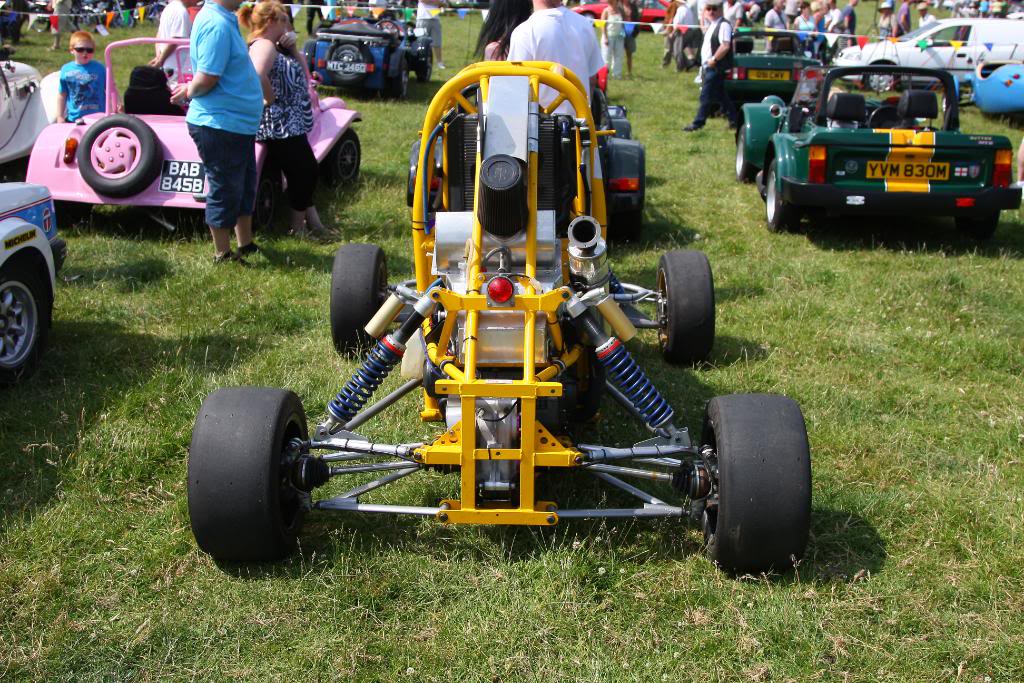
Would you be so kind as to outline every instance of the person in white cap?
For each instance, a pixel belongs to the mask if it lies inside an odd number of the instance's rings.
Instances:
[[[937,21],[937,18],[929,12],[930,6],[928,2],[923,0],[916,5],[919,12],[919,27],[926,26]]]
[[[705,33],[701,53],[702,64],[700,102],[697,113],[692,123],[683,128],[685,132],[697,131],[704,127],[707,118],[710,114],[712,104],[718,104],[721,110],[728,119],[730,128],[736,128],[738,119],[737,111],[725,89],[725,76],[732,64],[732,27],[722,15],[722,0],[707,0],[704,8],[708,21],[708,27]]]
[[[893,0],[880,0],[878,7],[879,16],[878,21],[878,35],[880,39],[886,39],[896,34],[896,19],[893,13]]]

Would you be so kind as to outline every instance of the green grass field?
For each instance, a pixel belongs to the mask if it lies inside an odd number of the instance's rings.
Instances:
[[[645,33],[640,40],[635,79],[610,84],[611,99],[628,105],[636,136],[648,145],[648,187],[645,241],[611,253],[621,277],[652,286],[658,256],[671,248],[705,250],[716,273],[719,336],[710,366],[694,370],[666,366],[649,331],[631,346],[685,423],[698,430],[704,403],[713,395],[757,391],[787,393],[804,409],[812,447],[814,497],[811,545],[795,573],[732,580],[702,556],[699,532],[678,523],[562,523],[556,529],[443,527],[431,520],[313,514],[301,538],[301,552],[286,562],[263,566],[219,566],[197,550],[189,528],[185,490],[186,456],[194,416],[204,395],[219,387],[247,384],[290,387],[302,397],[314,422],[356,365],[332,352],[326,313],[332,245],[314,245],[286,236],[283,215],[252,269],[212,265],[209,235],[191,219],[171,234],[137,210],[96,210],[85,224],[62,227],[71,252],[58,289],[52,338],[36,376],[0,396],[0,680],[72,681],[185,679],[415,681],[1019,681],[1024,679],[1024,261],[1024,228],[1019,212],[1007,212],[993,241],[980,246],[957,234],[949,219],[827,220],[801,234],[769,235],[756,189],[733,181],[733,140],[720,118],[694,136],[679,132],[696,110],[697,90],[690,76],[660,70],[661,39]],[[395,277],[411,272],[405,182],[408,150],[431,94],[450,69],[400,103],[346,95],[362,113],[363,172],[358,187],[316,195],[323,215],[348,241],[381,243]],[[367,500],[429,505],[454,490],[455,477],[430,474],[378,492]],[[436,427],[418,422],[411,397],[364,432],[383,441],[428,438]],[[586,426],[588,440],[625,444],[642,435],[610,400],[598,421]],[[466,63],[479,20],[449,18],[444,24],[448,66]],[[18,57],[49,71],[64,59],[42,49],[49,37],[31,33]],[[1008,133],[1016,146],[1022,133],[967,108],[962,126],[973,133]],[[586,480],[571,496],[590,505],[620,499]]]

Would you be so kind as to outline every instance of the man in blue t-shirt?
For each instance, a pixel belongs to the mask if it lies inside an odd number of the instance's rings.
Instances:
[[[74,61],[63,65],[59,73],[57,122],[75,122],[88,114],[104,111],[105,81],[105,67],[93,60],[95,45],[89,33],[79,31],[72,35],[69,42]]]
[[[186,118],[189,133],[205,166],[208,186],[205,207],[205,220],[210,229],[215,248],[214,263],[233,261],[244,263],[243,256],[259,251],[252,240],[251,220],[255,200],[256,182],[255,137],[264,108],[264,92],[241,34],[235,13],[242,0],[212,0],[205,4],[194,21],[190,38],[190,59],[194,77],[190,82],[175,89],[172,101],[191,100]],[[230,231],[234,228],[239,252],[233,255],[230,246]]]
[[[840,20],[837,27],[840,32],[851,35],[856,35],[856,6],[860,0],[850,0],[848,5],[841,11]]]

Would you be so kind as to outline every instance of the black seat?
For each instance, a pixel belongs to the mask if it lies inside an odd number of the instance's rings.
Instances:
[[[171,93],[168,84],[167,77],[161,69],[146,65],[134,67],[129,78],[129,84],[124,93],[124,107],[125,113],[138,115],[184,115],[183,109],[170,102]]]
[[[734,46],[735,54],[749,54],[753,52],[754,47],[754,43],[753,39],[747,38],[739,38],[734,41]]]
[[[827,103],[826,112],[828,120],[846,123],[864,123],[866,116],[866,107],[865,98],[860,94],[836,92],[830,95]]]
[[[938,117],[938,106],[936,96],[934,92],[923,90],[906,90],[902,94],[897,105],[898,116],[906,122],[911,122],[916,119],[934,119]]]

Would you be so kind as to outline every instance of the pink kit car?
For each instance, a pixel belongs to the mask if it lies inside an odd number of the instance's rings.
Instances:
[[[206,173],[182,115],[144,113],[133,98],[127,98],[123,113],[119,113],[121,98],[114,79],[111,56],[114,49],[138,44],[172,43],[185,47],[178,50],[181,82],[188,79],[187,40],[159,40],[152,38],[138,38],[112,42],[105,49],[106,83],[105,112],[88,115],[76,123],[52,123],[41,132],[32,150],[26,180],[48,187],[54,200],[84,203],[198,209],[205,207]],[[311,85],[314,125],[308,137],[326,182],[336,185],[353,183],[359,176],[360,142],[350,124],[361,119],[359,113],[348,108],[342,99],[335,97],[320,99]],[[282,179],[279,171],[266,169],[264,145],[256,143],[258,183],[254,222],[259,228],[268,225],[273,215],[275,195]]]

